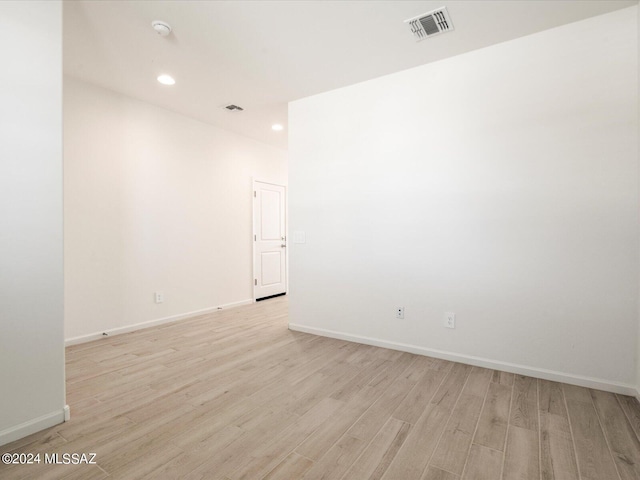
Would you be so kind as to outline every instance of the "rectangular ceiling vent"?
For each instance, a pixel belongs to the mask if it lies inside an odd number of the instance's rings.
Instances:
[[[409,24],[409,25],[413,34],[417,41],[443,33],[454,29],[448,13],[446,7],[442,7],[435,10],[404,21]]]

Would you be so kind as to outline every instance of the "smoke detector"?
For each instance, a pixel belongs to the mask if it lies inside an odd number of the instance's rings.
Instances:
[[[165,37],[169,35],[172,31],[171,27],[168,23],[161,21],[156,20],[152,22],[152,26],[155,31],[161,36]]]
[[[417,41],[453,30],[454,28],[448,13],[446,7],[442,7],[437,9],[404,21],[409,24],[409,25],[413,34]]]

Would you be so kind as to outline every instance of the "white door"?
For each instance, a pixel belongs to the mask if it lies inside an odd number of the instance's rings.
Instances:
[[[284,186],[255,181],[254,186],[254,297],[257,300],[272,296],[286,293],[286,192]]]

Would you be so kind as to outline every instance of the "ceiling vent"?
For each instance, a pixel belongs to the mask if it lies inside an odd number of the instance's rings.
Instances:
[[[236,105],[231,104],[224,107],[225,108],[230,111],[242,111],[245,110],[241,107]]]
[[[442,7],[435,10],[404,21],[409,24],[409,25],[413,34],[417,41],[443,33],[454,29],[448,13],[446,7]]]

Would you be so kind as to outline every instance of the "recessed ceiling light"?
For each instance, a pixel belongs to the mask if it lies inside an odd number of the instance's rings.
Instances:
[[[175,80],[171,76],[166,74],[161,75],[157,77],[158,82],[159,82],[164,85],[173,85],[175,84]]]
[[[284,127],[280,124],[275,124],[273,125],[272,126],[272,130],[277,131],[282,131]]]

